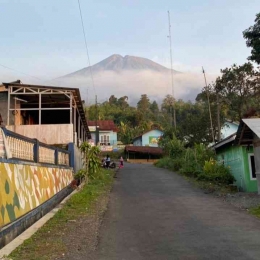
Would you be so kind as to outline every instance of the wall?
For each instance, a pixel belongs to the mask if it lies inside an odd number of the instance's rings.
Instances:
[[[159,130],[152,130],[142,135],[142,146],[149,146],[158,147],[158,143],[157,143],[159,136],[160,138],[163,134],[163,132]]]
[[[260,138],[259,138],[255,136],[254,145],[255,164],[256,172],[258,187],[258,193],[260,196]]]
[[[229,166],[232,174],[236,180],[235,183],[240,190],[242,191],[246,191],[246,186],[244,173],[243,158],[242,150],[240,146],[234,146],[228,145],[217,149],[217,155],[218,161],[222,162],[224,161],[225,166]]]
[[[142,137],[138,137],[140,138],[137,138],[133,141],[133,145],[136,146],[142,146]]]
[[[221,139],[223,139],[237,132],[238,128],[238,125],[230,122],[225,122],[224,126],[221,129]]]
[[[238,186],[241,191],[252,192],[256,192],[257,190],[257,181],[255,180],[250,180],[250,171],[249,167],[248,154],[253,153],[253,147],[249,147],[248,151],[246,146],[235,146],[227,145],[227,146],[217,149],[217,155],[218,161],[222,162],[224,160],[225,165],[230,167],[232,175],[234,176],[236,180],[235,184]]]
[[[250,168],[249,155],[250,154],[254,154],[254,150],[252,146],[248,147],[247,146],[243,146],[241,147],[243,156],[243,162],[245,177],[246,187],[246,191],[249,192],[257,192],[258,190],[257,184],[257,180],[256,179],[252,180],[250,176],[251,176]]]
[[[0,227],[14,221],[37,207],[51,198],[60,191],[67,187],[73,179],[73,173],[72,168],[68,168],[40,166],[39,164],[30,165],[25,163],[21,163],[0,162],[0,170],[1,174],[0,179]]]
[[[3,125],[7,125],[7,114],[8,96],[8,92],[6,91],[4,92],[0,92],[0,113],[2,117],[3,123]],[[9,117],[9,123],[13,125],[14,123],[14,116],[11,111]],[[10,106],[14,107],[14,101],[12,98],[10,101]]]
[[[77,173],[77,171],[78,171],[84,168],[84,164],[83,155],[80,150],[80,148],[79,148],[74,144],[72,143],[68,145],[70,146],[68,147],[72,146],[73,152],[74,165],[73,163],[74,172]]]
[[[14,126],[12,125],[6,126],[6,128],[19,134],[30,138],[35,138],[39,140],[41,142],[48,144],[67,144],[71,142],[73,142],[73,124],[55,124],[51,125],[22,125]]]

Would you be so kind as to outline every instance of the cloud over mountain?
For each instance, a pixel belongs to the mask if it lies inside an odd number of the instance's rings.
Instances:
[[[115,54],[96,64],[91,67],[94,80],[95,90],[99,100],[103,101],[109,98],[110,95],[114,95],[118,97],[127,95],[131,103],[135,105],[141,94],[147,94],[151,100],[156,100],[159,102],[168,94],[172,94],[171,79],[171,70],[157,63],[145,58],[130,56],[121,57],[121,55]],[[203,75],[187,73],[183,73],[173,70],[174,80],[174,95],[177,99],[194,100],[196,96],[204,85],[203,80]],[[90,66],[64,76],[60,78],[56,79],[57,83],[64,86],[76,87],[80,88],[82,94],[82,98],[93,102],[93,90],[91,77]],[[87,88],[88,90],[88,97],[87,97]]]

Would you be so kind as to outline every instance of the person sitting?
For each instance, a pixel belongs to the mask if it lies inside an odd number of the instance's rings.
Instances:
[[[110,160],[111,162],[109,155],[107,155],[106,162],[106,168],[109,168],[110,164]]]

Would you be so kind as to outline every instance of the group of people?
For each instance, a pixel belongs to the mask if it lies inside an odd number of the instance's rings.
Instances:
[[[102,166],[105,168],[110,168],[111,160],[109,155],[107,153],[107,155],[102,161]],[[122,155],[120,158],[120,163],[119,167],[122,168],[123,166],[123,160],[124,162]],[[114,166],[113,168],[115,168]]]

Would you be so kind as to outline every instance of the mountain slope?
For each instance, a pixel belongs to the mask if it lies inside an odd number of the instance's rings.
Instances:
[[[170,71],[171,70],[163,66],[148,59],[139,57],[131,56],[128,55],[123,57],[123,56],[116,54],[115,54],[111,56],[92,66],[91,66],[93,74],[106,71],[113,71],[119,73],[125,71],[152,71],[162,73],[169,73]],[[90,67],[87,67],[82,69],[64,76],[64,77],[85,76],[89,76],[90,71]],[[175,74],[178,71],[174,71]]]

